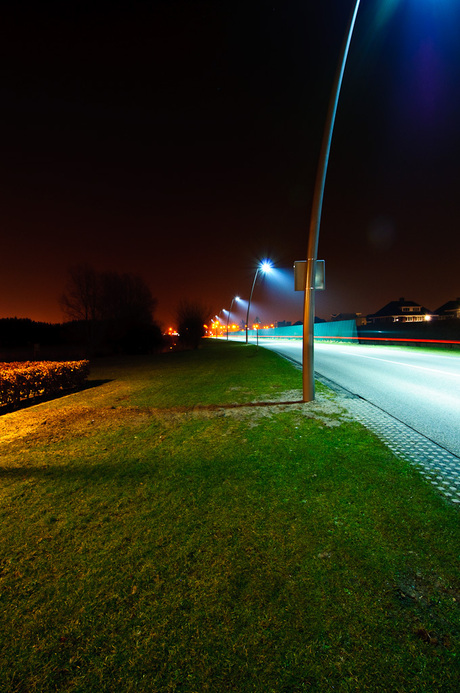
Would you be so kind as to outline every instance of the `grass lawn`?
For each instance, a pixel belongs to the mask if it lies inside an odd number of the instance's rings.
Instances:
[[[448,504],[409,464],[397,458],[370,433],[347,417],[332,393],[318,385],[316,402],[301,405],[301,373],[274,353],[245,344],[206,341],[199,351],[93,362],[89,389],[0,417],[0,690],[7,692],[225,692],[294,693],[298,691],[379,691],[429,693],[460,690],[460,529],[458,508]]]

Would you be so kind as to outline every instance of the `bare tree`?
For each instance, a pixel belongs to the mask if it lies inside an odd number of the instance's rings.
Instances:
[[[65,290],[60,299],[61,306],[65,314],[72,320],[113,320],[128,319],[135,322],[151,323],[156,302],[147,284],[140,276],[133,274],[120,274],[116,272],[97,272],[90,265],[82,264],[74,266],[69,269],[69,275]]]
[[[161,340],[161,332],[154,322],[153,315],[156,303],[147,284],[140,276],[134,274],[111,272],[98,272],[88,265],[78,265],[70,268],[68,280],[64,293],[61,297],[60,302],[65,314],[71,319],[84,323],[88,347],[95,348],[103,344],[111,349],[126,351],[150,351],[148,344],[154,349]]]
[[[69,268],[68,278],[64,293],[61,296],[59,301],[62,309],[65,314],[69,319],[74,320],[93,321],[101,317],[98,313],[99,295],[99,278],[97,272],[90,266],[86,264],[79,264]]]
[[[156,306],[156,301],[153,297],[149,288],[140,276],[132,274],[119,274],[115,272],[103,272],[100,277],[99,303],[101,318],[108,320],[127,321],[139,324],[151,324],[153,317],[153,312]]]

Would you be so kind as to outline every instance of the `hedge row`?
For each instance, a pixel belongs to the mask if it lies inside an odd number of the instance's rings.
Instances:
[[[25,399],[41,395],[48,396],[57,394],[63,391],[81,387],[89,374],[89,360],[81,361],[53,362],[44,361],[40,362],[22,362],[0,363],[0,405],[16,404]]]

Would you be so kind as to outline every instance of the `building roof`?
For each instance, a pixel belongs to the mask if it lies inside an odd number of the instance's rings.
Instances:
[[[407,311],[402,311],[403,307],[407,307],[420,308],[415,313],[423,315],[432,313],[428,309],[413,301],[408,301],[401,297],[399,300],[390,302],[374,314],[369,314],[367,318],[378,317],[387,317],[399,315],[407,315]]]
[[[460,309],[460,296],[455,300],[451,300],[447,302],[440,307],[433,312],[437,315],[444,315],[452,313],[457,313]]]

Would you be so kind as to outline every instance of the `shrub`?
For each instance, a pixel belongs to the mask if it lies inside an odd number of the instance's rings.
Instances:
[[[0,364],[0,405],[16,405],[22,400],[41,395],[47,396],[57,394],[62,391],[71,390],[82,386],[89,374],[89,361],[50,362],[16,362]]]

